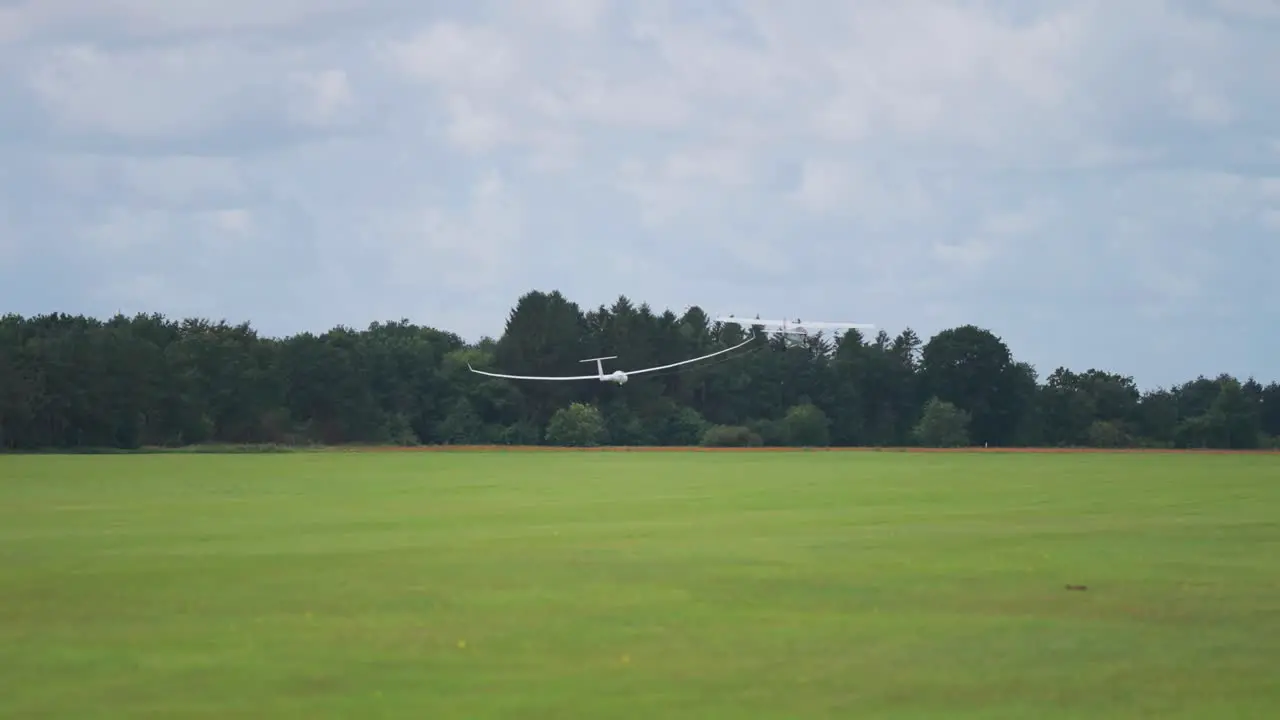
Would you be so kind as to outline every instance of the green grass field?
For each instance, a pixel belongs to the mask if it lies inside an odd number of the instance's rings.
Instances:
[[[1280,718],[1280,457],[1113,454],[697,453],[421,453],[0,457],[0,718],[23,718],[624,718],[1211,718]]]

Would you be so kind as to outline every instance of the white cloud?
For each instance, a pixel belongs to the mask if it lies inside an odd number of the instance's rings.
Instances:
[[[822,2],[799,9],[761,0],[728,0],[711,4],[585,0],[455,5],[447,12],[403,0],[163,3],[157,0],[40,0],[0,8],[0,60],[34,100],[0,111],[19,156],[5,174],[0,216],[16,235],[76,254],[94,248],[98,275],[59,286],[66,296],[118,298],[129,278],[140,278],[128,298],[242,316],[315,327],[419,311],[468,335],[498,332],[505,305],[530,287],[554,287],[605,303],[622,290],[660,306],[690,304],[816,317],[855,315],[891,328],[952,320],[988,324],[1026,345],[1013,349],[1040,363],[1153,365],[1175,375],[1210,360],[1211,347],[1181,339],[1159,354],[1146,350],[1207,307],[1255,307],[1275,286],[1260,279],[1274,250],[1278,205],[1269,177],[1280,177],[1277,137],[1261,135],[1280,95],[1270,68],[1280,66],[1280,47],[1243,23],[1270,22],[1264,0],[1217,0],[1214,9],[1180,0],[952,3],[930,0],[864,4]],[[231,298],[212,291],[244,269],[286,264],[289,278]],[[1130,350],[1095,339],[1103,321],[1133,325]],[[1280,348],[1261,346],[1214,362],[1263,362]]]
[[[851,176],[850,170],[844,164],[822,160],[809,160],[802,165],[800,186],[792,193],[795,201],[812,210],[824,212],[838,212],[849,207],[855,201],[856,183]]]
[[[910,169],[883,168],[869,160],[848,160],[810,159],[801,164],[799,185],[790,193],[789,200],[810,212],[835,217],[865,230],[884,230],[906,224],[927,222],[935,213],[928,187],[928,176]]]
[[[446,208],[434,203],[391,217],[378,224],[380,237],[369,237],[371,242],[384,257],[392,282],[408,286],[419,286],[425,282],[468,290],[488,289],[499,285],[522,259],[521,207],[511,196],[504,180],[499,173],[489,173],[472,184],[467,195],[466,204],[457,209]]]
[[[221,233],[238,236],[246,235],[253,230],[253,220],[252,215],[248,210],[241,208],[228,208],[214,211],[208,214],[208,221],[212,228]]]
[[[807,64],[806,72],[829,72],[835,92],[818,101],[817,127],[837,140],[863,140],[869,132],[911,137],[922,134],[990,145],[1007,140],[1009,127],[1033,119],[1056,123],[1072,90],[1070,66],[1082,47],[1081,20],[1069,12],[1058,12],[1023,28],[1005,23],[989,14],[944,3],[906,3],[844,14],[824,35],[825,42],[814,44],[798,29],[788,38],[790,49]],[[781,8],[773,8],[772,21],[783,24]],[[844,134],[849,127],[863,128],[849,137]],[[830,118],[848,118],[832,128]]]
[[[1017,256],[1027,243],[1037,244],[1036,234],[1045,232],[1053,210],[1043,206],[996,211],[983,218],[969,236],[956,242],[943,241],[935,243],[932,249],[934,258],[954,272],[972,273],[984,270],[1005,255]]]
[[[536,25],[546,26],[576,34],[587,33],[597,29],[603,21],[609,10],[612,3],[608,0],[543,0],[537,3],[512,3],[502,6],[514,15],[517,20]]]
[[[303,92],[295,106],[295,114],[304,124],[325,125],[341,121],[355,101],[348,74],[344,70],[332,69],[300,74],[298,80]]]
[[[245,247],[241,240],[251,236],[255,230],[252,213],[245,208],[224,208],[183,212],[143,207],[116,206],[109,208],[85,229],[83,236],[89,243],[88,247],[108,257],[131,253],[173,253],[190,257],[197,257],[207,251],[220,251],[226,249],[228,242],[235,240],[241,248]]]
[[[44,32],[57,32],[66,28],[82,27],[87,23],[111,29],[119,29],[132,36],[150,37],[197,31],[240,31],[287,28],[309,18],[321,17],[361,6],[357,0],[275,0],[265,3],[254,0],[187,0],[177,3],[166,0],[19,0],[0,9],[0,41],[26,39]],[[366,0],[366,5],[380,0]]]
[[[77,154],[59,154],[45,158],[45,169],[57,182],[61,190],[76,198],[83,198],[118,192],[126,193],[133,201],[164,206],[198,204],[208,198],[240,195],[251,191],[249,179],[241,166],[230,158],[190,155],[166,155],[154,157],[138,157]]]
[[[707,145],[702,147],[675,149],[655,161],[629,157],[618,164],[615,177],[618,188],[638,203],[643,220],[647,225],[657,228],[692,214],[701,214],[706,211],[703,202],[719,203],[742,197],[756,179],[756,171],[744,149],[729,145]]]
[[[443,21],[434,23],[403,41],[390,43],[388,49],[391,58],[404,72],[417,79],[454,90],[466,89],[477,94],[489,94],[505,90],[519,73],[519,61],[510,42],[503,33],[490,28],[468,27],[456,22]]]
[[[112,207],[83,233],[91,248],[107,256],[136,251],[145,251],[166,242],[173,227],[171,216],[166,211]]]
[[[1175,74],[1168,82],[1168,90],[1173,99],[1177,102],[1188,117],[1198,122],[1214,125],[1224,125],[1236,119],[1236,113],[1231,103],[1224,98],[1215,90],[1189,72],[1184,70]]]
[[[446,104],[450,117],[447,129],[447,136],[450,143],[456,147],[472,153],[485,153],[515,140],[518,132],[511,122],[499,115],[476,107],[474,103],[464,96],[452,96],[447,99]]]
[[[0,205],[0,262],[8,262],[17,258],[20,245],[16,224],[11,216],[11,212],[5,205]]]
[[[177,48],[144,49],[129,53],[110,53],[87,44],[61,48],[45,53],[31,79],[31,86],[55,118],[68,129],[100,131],[127,138],[156,138],[175,137],[218,129],[259,102],[273,102],[270,75],[262,70],[270,61],[259,54],[214,44],[204,44]]]
[[[1268,20],[1280,19],[1280,0],[1213,0],[1213,4],[1222,11],[1243,16],[1249,18]]]

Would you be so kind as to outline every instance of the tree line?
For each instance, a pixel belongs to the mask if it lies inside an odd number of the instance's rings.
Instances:
[[[972,324],[943,330],[925,342],[909,328],[892,337],[883,330],[870,338],[853,329],[837,337],[768,335],[762,328],[712,322],[700,308],[659,313],[621,296],[612,306],[584,309],[558,292],[531,291],[518,299],[501,336],[468,343],[453,332],[399,321],[270,339],[248,325],[197,319],[173,320],[154,313],[98,319],[62,314],[0,318],[0,447],[9,450],[145,447],[202,444],[405,444],[984,446],[1208,448],[1280,448],[1280,385],[1225,375],[1195,378],[1178,386],[1139,392],[1133,378],[1097,369],[1078,372],[1059,367],[1042,380],[1033,366],[1017,360],[999,336]],[[697,364],[630,378],[629,383],[512,381],[472,374],[467,366],[509,374],[584,375],[581,359],[614,354],[623,369],[666,364],[727,348],[750,335],[757,339],[745,349]]]

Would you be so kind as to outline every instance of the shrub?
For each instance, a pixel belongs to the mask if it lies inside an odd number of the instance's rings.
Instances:
[[[762,419],[750,422],[747,427],[751,432],[760,437],[762,446],[772,447],[785,446],[790,444],[789,434],[785,425],[781,420]]]
[[[782,421],[782,425],[785,431],[787,444],[808,447],[822,447],[830,444],[830,422],[825,413],[819,408],[811,403],[803,403],[792,407],[787,412]]]
[[[708,423],[697,411],[689,407],[681,407],[670,416],[665,427],[665,440],[669,445],[678,446],[688,446],[697,445],[702,439],[708,427]]]
[[[1129,444],[1129,440],[1123,428],[1113,421],[1097,420],[1092,423],[1087,432],[1089,447],[1112,449],[1123,447]]]
[[[924,447],[963,447],[969,444],[969,429],[970,415],[953,404],[934,397],[925,404],[921,418],[915,428],[913,433],[917,442]]]
[[[579,402],[575,402],[552,415],[546,431],[546,441],[553,445],[576,447],[592,447],[602,445],[607,437],[607,429],[603,416],[595,406]]]

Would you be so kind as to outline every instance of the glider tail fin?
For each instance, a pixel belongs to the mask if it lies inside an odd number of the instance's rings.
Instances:
[[[602,360],[616,359],[619,356],[603,356],[605,357],[591,358],[578,361],[582,363],[596,362],[599,376],[603,379],[605,374],[603,370]]]

